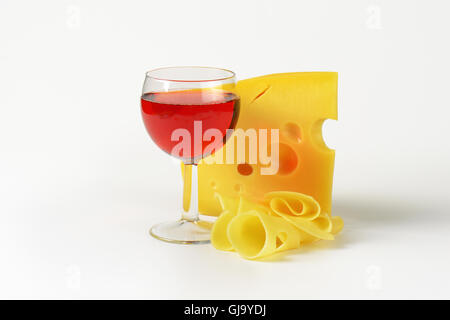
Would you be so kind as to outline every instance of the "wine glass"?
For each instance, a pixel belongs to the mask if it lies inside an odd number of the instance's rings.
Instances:
[[[143,88],[141,100],[141,108],[143,120],[148,133],[152,139],[163,151],[183,161],[184,165],[184,190],[183,211],[180,220],[153,225],[149,233],[156,238],[168,242],[188,244],[208,243],[210,238],[210,223],[199,219],[198,204],[198,184],[197,165],[200,160],[219,149],[230,135],[229,129],[234,129],[239,113],[239,97],[235,91],[235,74],[231,71],[223,69],[208,67],[195,67],[186,66],[160,68],[147,72]],[[215,147],[211,148],[211,143],[215,143]]]

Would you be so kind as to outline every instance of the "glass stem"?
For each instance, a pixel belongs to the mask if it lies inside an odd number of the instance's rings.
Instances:
[[[198,169],[196,164],[184,164],[184,172],[183,195],[183,210],[182,219],[192,222],[195,222],[199,220],[198,205],[198,175],[197,171]]]

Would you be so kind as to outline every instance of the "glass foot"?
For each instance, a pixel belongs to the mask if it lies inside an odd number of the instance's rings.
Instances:
[[[205,244],[210,242],[210,234],[212,226],[212,222],[200,220],[193,222],[186,220],[180,220],[175,222],[167,222],[158,224],[153,226],[150,230],[150,234],[155,238],[164,241],[172,243],[185,244]]]

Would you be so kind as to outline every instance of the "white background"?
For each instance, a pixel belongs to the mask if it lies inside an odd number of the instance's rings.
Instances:
[[[450,49],[448,40],[450,3],[446,1],[367,0],[321,1],[239,0],[215,1],[113,1],[61,0],[25,1],[1,0],[0,13],[0,298],[293,298],[450,298],[449,135]],[[240,79],[276,72],[305,71],[339,71],[339,122],[327,121],[325,129],[326,141],[337,150],[334,191],[334,214],[342,216],[347,226],[336,241],[319,243],[284,255],[277,261],[256,262],[243,260],[235,254],[217,251],[210,246],[178,246],[160,242],[147,235],[151,224],[176,218],[180,208],[181,184],[178,164],[158,149],[147,135],[140,118],[139,101],[145,70],[168,65],[207,65],[233,69]]]

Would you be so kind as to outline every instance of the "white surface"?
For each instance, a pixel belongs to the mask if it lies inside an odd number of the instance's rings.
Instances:
[[[1,0],[0,11],[0,298],[387,298],[450,298],[450,269],[449,164],[449,70],[449,1],[225,1],[23,1]],[[139,113],[139,98],[145,70],[166,65],[207,65],[231,68],[242,78],[275,72],[321,70],[339,71],[339,122],[326,124],[327,142],[337,149],[334,195],[334,214],[343,216],[347,227],[335,242],[322,242],[285,255],[280,262],[255,262],[239,259],[235,254],[216,251],[210,246],[175,246],[157,241],[147,236],[150,224],[176,218],[181,194],[179,167],[154,145],[145,132]]]

